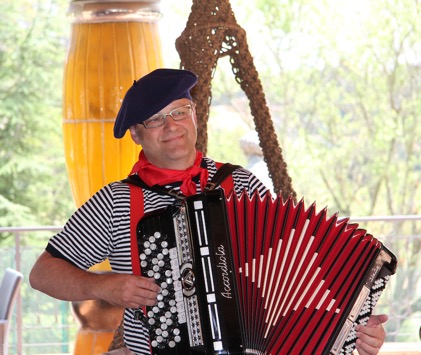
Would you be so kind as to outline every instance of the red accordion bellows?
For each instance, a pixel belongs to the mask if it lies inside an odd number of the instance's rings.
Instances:
[[[338,336],[338,325],[343,319],[352,301],[360,291],[367,273],[383,245],[356,224],[349,224],[347,219],[338,220],[337,215],[327,218],[326,208],[317,214],[315,204],[306,210],[303,200],[295,204],[291,198],[285,202],[280,197],[273,200],[269,194],[262,200],[257,196],[250,197],[245,194],[239,196],[234,195],[227,199],[227,208],[228,220],[231,237],[234,263],[237,274],[238,296],[246,348],[273,354],[312,354],[321,353],[332,340]]]

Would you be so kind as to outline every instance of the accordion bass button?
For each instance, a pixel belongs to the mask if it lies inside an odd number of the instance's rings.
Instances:
[[[158,231],[157,230],[154,234],[154,237],[158,239],[161,237],[161,233]]]
[[[176,346],[176,342],[174,341],[170,341],[169,340],[168,345],[170,348],[174,348]]]

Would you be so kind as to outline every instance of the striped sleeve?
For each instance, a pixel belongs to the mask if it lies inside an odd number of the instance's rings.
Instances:
[[[51,238],[46,249],[52,254],[63,258],[82,269],[86,269],[108,258],[118,267],[116,271],[125,272],[131,272],[131,265],[127,260],[127,254],[130,250],[129,230],[130,224],[130,196],[127,184],[113,183],[104,187],[95,194],[71,216],[61,232]]]

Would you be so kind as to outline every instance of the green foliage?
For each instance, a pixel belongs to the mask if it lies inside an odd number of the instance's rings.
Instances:
[[[65,56],[68,25],[65,17],[67,2],[63,1],[7,1],[2,10],[2,19],[0,27],[0,112],[0,226],[10,226],[63,223],[69,213],[72,203],[65,170],[63,148],[61,138],[61,98],[62,68]]]

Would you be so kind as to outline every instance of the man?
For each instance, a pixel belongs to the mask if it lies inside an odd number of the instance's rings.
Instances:
[[[136,315],[141,306],[155,305],[160,289],[151,278],[133,275],[130,241],[130,189],[127,183],[114,182],[101,189],[75,213],[65,225],[63,231],[52,238],[32,269],[30,279],[31,286],[55,298],[71,301],[98,299],[126,308],[124,316],[125,342],[128,348],[137,354],[150,354],[148,333],[143,323]],[[197,137],[197,121],[194,104],[189,91],[197,83],[197,77],[190,71],[166,69],[158,69],[138,80],[127,92],[116,120],[114,134],[116,138],[122,138],[128,129],[134,142],[142,146],[140,157],[130,174],[137,175],[149,186],[163,186],[187,196],[199,193],[216,173],[217,167],[213,160],[203,157],[195,148]],[[358,328],[359,339],[357,345],[361,354],[376,354],[386,337],[382,325],[387,319],[384,315],[371,317],[368,326]],[[258,192],[261,196],[268,190],[252,173],[238,168],[232,174],[233,188],[238,194],[246,189],[249,193]],[[148,213],[174,203],[176,197],[142,188],[144,213]],[[114,274],[98,275],[85,270],[107,258],[110,262]]]

